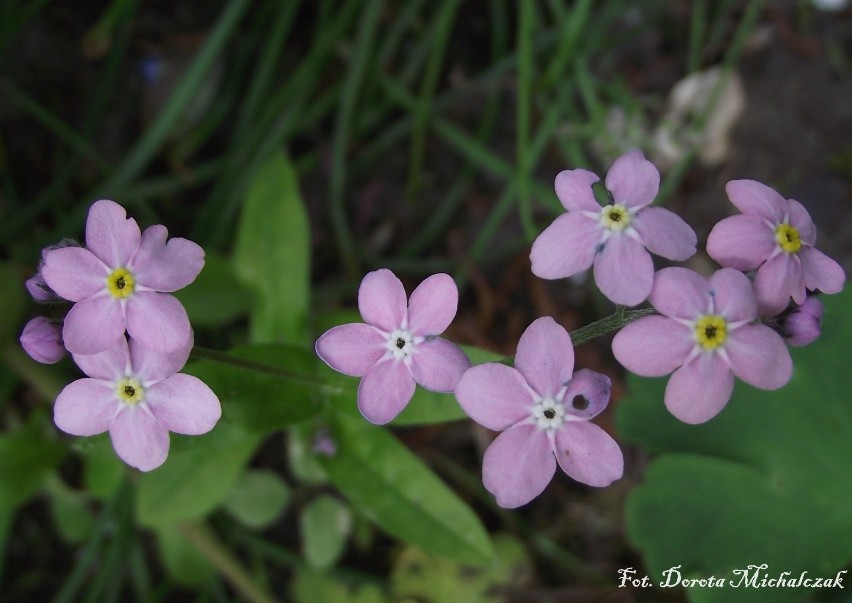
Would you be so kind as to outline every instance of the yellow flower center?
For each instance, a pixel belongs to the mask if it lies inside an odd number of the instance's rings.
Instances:
[[[600,216],[600,224],[613,231],[619,231],[623,230],[629,226],[632,220],[629,210],[624,206],[620,204],[608,205],[602,208]]]
[[[114,270],[107,278],[107,288],[112,296],[121,299],[129,297],[133,294],[135,286],[135,280],[132,274],[125,268],[121,267]]]
[[[698,319],[694,327],[696,340],[700,346],[709,351],[714,350],[721,346],[725,343],[727,336],[727,327],[725,319],[721,316],[713,315],[705,315]]]
[[[134,405],[143,401],[145,392],[144,388],[140,382],[134,378],[129,377],[119,381],[116,386],[116,390],[119,400],[129,405]]]
[[[777,242],[784,252],[789,254],[797,252],[801,246],[800,236],[796,228],[788,224],[781,224],[776,228],[775,237]]]

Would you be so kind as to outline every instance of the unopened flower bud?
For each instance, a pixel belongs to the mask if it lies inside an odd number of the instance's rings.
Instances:
[[[823,313],[823,304],[815,297],[811,296],[801,305],[796,307],[783,321],[782,325],[784,330],[787,343],[792,346],[806,346],[818,338],[821,332],[820,325]]]
[[[57,362],[65,355],[66,350],[63,344],[60,324],[41,316],[32,319],[27,323],[20,337],[20,343],[27,354],[36,361],[46,364],[52,364]]]

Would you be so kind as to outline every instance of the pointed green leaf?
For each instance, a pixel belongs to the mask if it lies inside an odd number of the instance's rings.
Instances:
[[[290,488],[284,480],[272,471],[256,469],[246,472],[224,501],[224,508],[246,526],[256,529],[262,529],[272,524],[284,511],[291,497]]]
[[[205,326],[217,326],[225,324],[247,315],[252,303],[252,295],[237,277],[233,263],[220,254],[206,250],[204,268],[192,284],[173,293],[183,304],[194,327]]]
[[[304,556],[309,565],[316,569],[326,569],[334,565],[344,550],[347,538],[352,528],[352,518],[348,506],[338,499],[328,495],[324,495],[312,501],[305,507],[300,516],[299,524]]]

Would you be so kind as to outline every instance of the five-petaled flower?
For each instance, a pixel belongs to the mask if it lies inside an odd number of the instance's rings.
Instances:
[[[775,316],[786,308],[791,298],[800,305],[805,302],[807,290],[819,290],[825,293],[837,293],[842,289],[845,279],[844,271],[836,262],[815,248],[816,229],[806,209],[796,200],[786,200],[772,188],[753,180],[735,180],[727,183],[726,191],[730,200],[743,213],[720,220],[708,235],[707,250],[709,255],[723,266],[745,271],[758,270],[753,281],[761,316]]]
[[[491,430],[502,431],[487,449],[483,459],[483,484],[496,498],[499,505],[508,508],[524,505],[540,494],[551,480],[558,465],[575,480],[594,486],[603,487],[620,478],[623,472],[623,456],[618,444],[603,429],[588,421],[607,407],[612,383],[607,376],[585,369],[574,373],[574,354],[570,335],[550,317],[542,317],[531,323],[519,340],[514,368],[499,363],[488,363],[475,366],[466,371],[456,388],[455,394],[464,411],[476,422]]]
[[[460,377],[470,365],[466,356],[456,345],[438,337],[449,325],[455,316],[458,302],[458,289],[449,274],[438,274],[428,277],[414,290],[408,303],[402,282],[389,270],[381,269],[367,274],[362,281],[358,295],[358,307],[365,323],[352,323],[333,327],[316,341],[316,354],[332,368],[347,375],[362,377],[357,394],[358,407],[365,418],[374,424],[385,424],[397,416],[412,398],[416,383],[428,389],[441,392],[452,392]]]
[[[720,412],[732,394],[735,376],[760,389],[775,390],[786,384],[792,375],[792,360],[780,335],[766,325],[756,323],[758,308],[750,280],[742,272],[727,268],[720,269],[708,280],[687,268],[672,267],[657,272],[649,301],[662,316],[647,316],[627,325],[614,338],[612,348],[616,359],[629,370],[641,376],[659,377],[673,372],[665,390],[665,405],[674,416],[684,422],[694,424],[706,422]]]
[[[49,288],[63,298],[75,303],[64,320],[63,338],[66,348],[74,354],[95,354],[112,347],[124,336],[125,328],[130,336],[146,346],[163,353],[169,353],[183,348],[192,337],[188,316],[181,303],[169,293],[185,287],[194,280],[204,265],[204,251],[199,245],[182,238],[173,238],[167,242],[168,230],[162,225],[151,226],[141,233],[135,220],[127,218],[124,208],[111,200],[99,200],[90,208],[86,226],[86,248],[70,246],[46,250],[40,273]]]
[[[616,160],[607,173],[606,186],[611,196],[611,202],[602,208],[596,200],[591,186],[600,180],[594,173],[581,169],[562,171],[557,175],[555,185],[557,196],[568,213],[561,215],[534,240],[531,252],[532,272],[541,278],[554,279],[572,276],[594,265],[595,283],[609,299],[618,304],[635,305],[646,299],[652,288],[654,269],[649,251],[671,260],[685,260],[696,252],[696,234],[677,214],[660,207],[648,207],[659,191],[660,175],[655,166],[636,150],[627,153]]]
[[[167,457],[169,449],[169,431],[187,435],[199,435],[212,430],[221,415],[220,402],[214,392],[198,378],[178,372],[185,364],[192,346],[190,341],[183,349],[169,354],[157,352],[132,340],[128,341],[123,337],[104,352],[91,355],[73,355],[74,361],[89,377],[72,382],[61,391],[54,406],[54,421],[59,428],[72,435],[89,436],[109,431],[114,449],[124,462],[143,471],[149,471],[160,466]]]

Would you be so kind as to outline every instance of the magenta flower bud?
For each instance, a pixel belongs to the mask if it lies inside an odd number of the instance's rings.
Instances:
[[[809,296],[803,304],[797,307],[783,320],[782,325],[788,345],[799,347],[808,345],[817,339],[821,333],[820,326],[823,313],[823,304],[815,297]]]
[[[25,352],[32,358],[40,363],[51,364],[58,362],[66,353],[61,334],[61,328],[59,324],[44,317],[40,316],[28,321],[20,337],[20,342]]]
[[[28,291],[34,300],[38,302],[47,303],[62,300],[45,282],[40,272],[25,281],[25,285]]]

